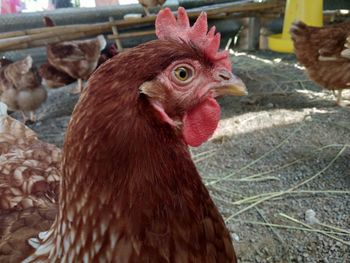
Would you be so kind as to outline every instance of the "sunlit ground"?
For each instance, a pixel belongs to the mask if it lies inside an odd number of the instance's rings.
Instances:
[[[336,106],[332,92],[323,90],[306,76],[304,69],[297,64],[294,55],[282,55],[267,51],[243,52],[232,52],[233,72],[246,83],[250,95],[240,98],[226,97],[219,100],[222,110],[222,119],[216,132],[210,141],[197,148],[191,148],[195,163],[216,204],[219,208],[232,235],[240,263],[257,262],[261,263],[298,262],[302,263],[331,262],[339,263],[350,262],[349,254],[350,238],[349,230],[350,198],[350,109]],[[39,121],[31,126],[39,135],[41,139],[62,146],[64,135],[71,112],[78,98],[67,92],[76,84],[74,82],[71,86],[50,91],[48,101],[37,111]],[[318,223],[312,225],[309,217],[310,211]],[[344,99],[349,99],[350,95],[348,91],[344,93]]]

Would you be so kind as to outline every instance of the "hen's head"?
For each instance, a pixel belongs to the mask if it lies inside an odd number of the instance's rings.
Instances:
[[[220,108],[215,98],[222,95],[234,95],[241,96],[246,94],[246,89],[244,83],[237,77],[231,73],[231,65],[228,53],[218,51],[220,40],[220,34],[215,32],[215,27],[211,28],[208,33],[207,18],[205,13],[201,14],[194,25],[190,27],[188,17],[184,8],[179,8],[177,21],[170,9],[165,9],[159,13],[156,21],[156,32],[159,39],[163,41],[172,42],[179,42],[182,47],[182,52],[187,52],[188,56],[180,56],[173,61],[154,78],[152,80],[144,82],[140,87],[140,92],[148,97],[151,104],[158,114],[161,120],[171,125],[176,129],[181,128],[186,143],[192,146],[198,146],[208,139],[216,129],[220,116]]]
[[[28,56],[22,60],[17,61],[10,64],[9,64],[5,70],[6,77],[11,80],[11,81],[16,87],[20,89],[25,87],[26,88],[35,88],[41,85],[41,79],[38,73],[37,69],[33,64],[33,60],[31,56]]]
[[[214,98],[224,95],[246,95],[246,88],[242,81],[231,73],[231,63],[227,52],[219,52],[220,36],[213,27],[208,33],[206,14],[202,13],[194,25],[190,28],[188,16],[183,8],[179,8],[177,20],[169,9],[161,10],[157,17],[156,26],[157,40],[148,42],[118,54],[99,67],[90,78],[88,86],[76,108],[77,116],[93,116],[94,119],[84,118],[86,124],[80,123],[81,128],[85,125],[94,127],[88,130],[94,131],[98,129],[104,130],[112,140],[116,138],[125,138],[124,130],[128,130],[128,136],[137,138],[141,140],[140,134],[145,138],[154,138],[168,142],[170,137],[182,138],[187,145],[198,146],[207,140],[214,132],[217,127],[220,117],[220,107]],[[120,144],[126,140],[119,139]],[[138,144],[145,145],[143,141]]]

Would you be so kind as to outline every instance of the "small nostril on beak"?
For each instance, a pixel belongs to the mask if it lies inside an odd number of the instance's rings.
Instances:
[[[218,73],[218,77],[222,80],[230,80],[232,78],[232,74],[230,72],[226,71],[221,71]]]
[[[221,73],[220,72],[219,77],[224,80],[229,80],[230,78],[230,77]]]

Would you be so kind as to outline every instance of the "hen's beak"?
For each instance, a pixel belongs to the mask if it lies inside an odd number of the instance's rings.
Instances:
[[[243,96],[248,94],[246,87],[242,80],[230,72],[226,70],[221,70],[218,72],[217,79],[221,81],[220,82],[218,86],[214,87],[213,90],[215,94],[215,98],[217,96],[229,95],[236,96]]]

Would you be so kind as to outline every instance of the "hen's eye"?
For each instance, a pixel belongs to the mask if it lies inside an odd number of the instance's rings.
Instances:
[[[188,80],[192,77],[193,74],[192,69],[189,68],[184,66],[180,66],[174,70],[174,74],[177,79],[184,82]]]

